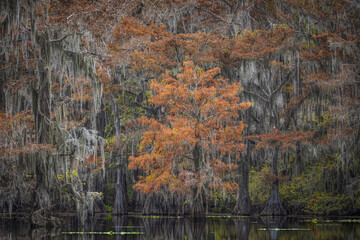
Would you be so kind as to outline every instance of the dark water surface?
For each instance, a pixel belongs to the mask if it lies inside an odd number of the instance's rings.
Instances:
[[[43,228],[32,228],[28,221],[23,218],[16,218],[12,220],[0,217],[0,240],[31,239],[107,239],[149,239],[153,240],[160,239],[271,239],[327,239],[331,240],[342,239],[360,239],[360,224],[359,220],[348,220],[353,218],[341,218],[329,220],[322,219],[314,220],[312,218],[290,217],[275,218],[267,217],[257,217],[212,216],[207,217],[205,221],[193,221],[186,217],[169,217],[147,216],[133,215],[135,216],[114,217],[103,215],[98,215],[84,226],[79,225],[74,217],[62,217],[63,221],[62,227],[49,229]]]

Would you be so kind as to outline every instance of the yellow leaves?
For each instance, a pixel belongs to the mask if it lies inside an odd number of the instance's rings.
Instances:
[[[292,85],[290,86],[283,86],[282,88],[283,92],[292,93],[294,92],[294,86]]]
[[[80,179],[78,174],[76,170],[74,168],[72,172],[69,171],[71,170],[67,170],[65,174],[59,174],[56,176],[57,180],[61,183],[65,183],[65,180],[69,181],[78,182],[83,185],[85,185],[85,183],[82,183],[81,179]]]
[[[59,174],[58,176],[57,174],[57,179],[61,181],[62,181],[66,178],[65,177],[63,174]]]
[[[317,126],[320,127],[326,127],[330,126],[334,121],[335,123],[335,119],[327,112],[325,112],[325,113],[321,115],[321,121],[317,121]]]

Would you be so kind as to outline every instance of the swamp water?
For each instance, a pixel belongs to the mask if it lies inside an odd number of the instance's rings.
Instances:
[[[83,226],[79,225],[74,217],[61,217],[63,224],[61,227],[48,229],[44,228],[39,228],[33,229],[27,220],[20,217],[10,220],[0,216],[0,240],[57,239],[85,239],[91,239],[95,240],[102,239],[108,240],[127,239],[215,239],[275,239],[327,239],[331,240],[342,239],[360,239],[360,220],[352,218],[346,219],[338,219],[326,220],[296,217],[257,217],[215,216],[209,216],[203,221],[193,221],[186,217],[171,217],[134,215],[118,217],[111,217],[111,215],[96,215],[92,220],[88,222]]]

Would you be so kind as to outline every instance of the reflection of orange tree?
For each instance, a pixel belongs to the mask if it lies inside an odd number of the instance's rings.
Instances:
[[[144,193],[163,192],[173,192],[186,194],[192,202],[191,213],[192,217],[203,217],[202,201],[202,189],[213,190],[220,188],[227,191],[234,191],[238,185],[230,179],[228,174],[238,166],[230,161],[226,163],[222,160],[237,156],[244,146],[241,142],[244,125],[238,118],[239,111],[248,108],[252,104],[240,101],[239,94],[240,88],[239,84],[230,84],[221,77],[217,78],[221,69],[216,68],[205,71],[196,66],[191,62],[184,62],[182,72],[172,77],[168,74],[161,82],[155,80],[151,82],[150,87],[156,94],[149,100],[152,104],[162,106],[165,113],[159,119],[140,118],[139,123],[147,127],[142,139],[140,149],[141,155],[131,158],[130,168],[144,170],[146,178],[141,178],[134,188]]]

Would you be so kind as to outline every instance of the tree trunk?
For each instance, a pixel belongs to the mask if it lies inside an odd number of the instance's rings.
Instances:
[[[127,194],[126,171],[124,171],[125,165],[126,164],[123,164],[124,159],[123,158],[123,150],[121,150],[121,156],[117,156],[115,157],[117,166],[117,172],[115,188],[115,196],[114,211],[113,211],[115,215],[120,215],[127,214],[128,197]],[[115,97],[112,97],[113,104],[114,118],[114,123],[116,131],[117,146],[119,149],[121,141],[120,124],[118,105]]]
[[[237,195],[237,202],[235,207],[232,213],[234,214],[241,215],[246,215],[246,216],[250,215],[251,211],[251,205],[250,200],[248,186],[249,188],[248,182],[249,184],[249,169],[247,159],[247,157],[244,163],[243,161],[242,168],[242,179],[240,182],[240,188]]]
[[[287,215],[286,211],[282,204],[280,197],[279,188],[278,172],[277,159],[278,155],[279,147],[276,147],[274,151],[273,160],[273,165],[272,167],[273,171],[273,175],[275,178],[274,182],[273,180],[270,196],[262,212],[261,211],[261,215],[267,215],[278,216]]]
[[[127,196],[127,187],[126,176],[125,171],[123,171],[120,161],[120,157],[117,157],[117,172],[115,188],[115,195],[114,212],[112,212],[116,215],[122,215],[127,214],[128,197]]]
[[[201,151],[201,147],[198,142],[197,144],[196,142],[193,152],[193,156],[195,168],[195,170],[198,175],[198,181],[196,185],[193,190],[193,197],[194,197],[190,207],[190,216],[191,218],[200,219],[205,218],[205,213],[203,205],[202,193],[200,185],[200,163]]]
[[[301,147],[299,141],[297,144],[296,142],[295,157],[296,166],[295,169],[295,175],[298,176],[303,172],[303,164],[301,156]]]
[[[167,205],[166,200],[162,195],[155,193],[153,194],[148,196],[146,200],[145,201],[144,207],[142,213],[142,214],[149,215],[164,215],[168,213]]]
[[[202,219],[205,218],[205,214],[203,206],[202,199],[199,193],[192,202],[190,209],[190,218],[198,219]]]
[[[245,148],[244,154],[242,154],[242,158],[243,160],[241,166],[241,175],[240,188],[237,194],[237,202],[235,207],[232,213],[234,214],[241,215],[250,215],[251,211],[251,206],[249,194],[249,163],[250,159],[249,146],[249,142],[246,138],[245,143],[246,147]],[[246,123],[248,127],[250,123],[250,110],[248,109],[246,113]],[[247,137],[249,129],[247,126],[245,130],[245,134]]]
[[[50,53],[50,46],[48,33],[46,33],[37,37],[37,43],[40,47],[40,52],[42,61],[40,61],[38,66],[39,74],[39,91],[33,90],[33,100],[34,110],[33,112],[35,121],[36,141],[39,144],[51,144],[52,136],[51,136],[49,120],[50,119],[51,103],[50,91],[51,87],[51,76]],[[48,165],[52,163],[52,156],[46,153],[37,153],[35,159],[34,158],[36,169],[35,167],[36,177],[36,188],[34,192],[34,210],[43,209],[49,210],[51,205],[49,193],[49,185],[48,176],[51,166]]]

